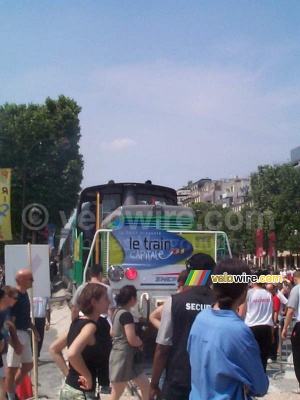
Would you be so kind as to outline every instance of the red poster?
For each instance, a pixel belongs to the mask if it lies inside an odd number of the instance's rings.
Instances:
[[[263,231],[262,229],[258,229],[257,231],[256,229],[256,257],[263,257]]]
[[[275,247],[276,235],[273,231],[269,233],[268,238],[268,256],[270,257],[274,257],[275,253]]]

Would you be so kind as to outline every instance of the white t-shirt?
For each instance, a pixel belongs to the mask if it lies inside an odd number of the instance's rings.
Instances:
[[[47,297],[34,297],[33,300],[33,307],[34,317],[37,318],[45,318],[46,316],[46,310],[49,310],[50,306],[49,305],[49,298]]]
[[[170,297],[165,301],[164,305],[161,321],[156,340],[156,343],[164,345],[171,346],[173,343],[173,326],[171,313],[172,303],[172,297]]]
[[[294,286],[290,293],[290,295],[288,301],[287,307],[290,307],[294,309],[294,313],[298,323],[300,320],[300,285],[298,284],[295,286]]]
[[[257,288],[253,288],[248,290],[246,302],[247,302],[247,310],[245,320],[245,324],[251,327],[261,325],[266,325],[273,326],[273,301],[272,296],[269,292],[264,289]]]

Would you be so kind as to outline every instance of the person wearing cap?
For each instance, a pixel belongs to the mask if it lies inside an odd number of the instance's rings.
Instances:
[[[6,381],[8,400],[16,400],[15,388],[23,379],[27,373],[31,371],[33,367],[31,344],[29,329],[31,329],[34,335],[36,343],[40,338],[37,330],[34,324],[32,324],[30,316],[30,303],[27,291],[28,289],[32,288],[34,279],[32,273],[28,270],[24,269],[18,271],[15,276],[15,279],[17,283],[18,299],[16,303],[11,310],[11,320],[15,325],[17,332],[17,336],[18,342],[8,346],[7,359],[7,376]],[[21,343],[21,352],[19,352],[19,348]]]
[[[263,396],[267,393],[269,382],[262,365],[260,355],[260,349],[251,330],[237,314],[238,307],[245,302],[247,294],[248,284],[244,283],[214,283],[213,290],[215,294],[216,302],[212,307],[198,314],[191,329],[188,341],[188,351],[190,356],[191,372],[191,383],[192,387],[189,400],[208,400],[227,399],[236,400],[247,399],[251,396]],[[214,275],[221,275],[225,273],[232,275],[250,274],[250,269],[243,261],[236,259],[228,259],[220,261],[214,270]]]
[[[204,286],[194,286],[189,290],[174,294],[165,303],[161,322],[156,340],[157,345],[154,356],[150,389],[150,400],[161,399],[162,394],[159,385],[160,377],[166,367],[166,377],[163,387],[164,399],[169,400],[188,400],[191,387],[191,373],[189,360],[189,356],[187,350],[187,341],[191,327],[197,315],[200,311],[210,307],[214,300],[213,294],[210,288],[211,280],[209,276]],[[215,262],[212,257],[204,253],[197,253],[190,257],[187,261],[186,267],[188,271],[197,270],[212,270],[215,265]]]

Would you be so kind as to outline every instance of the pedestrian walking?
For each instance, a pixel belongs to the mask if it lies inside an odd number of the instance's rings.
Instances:
[[[125,389],[127,382],[131,380],[140,388],[142,396],[142,400],[149,400],[149,382],[147,377],[142,368],[140,361],[136,356],[143,347],[143,343],[140,338],[136,335],[133,317],[129,310],[137,303],[137,293],[136,288],[132,285],[125,285],[116,296],[117,308],[112,320],[113,326],[113,344],[109,362],[110,378],[112,385],[112,391],[109,400],[119,400]]]
[[[50,309],[49,298],[47,297],[33,297],[33,311],[34,315],[35,325],[40,337],[40,339],[38,343],[38,353],[37,355],[39,360],[44,338],[44,336],[45,330],[49,330],[50,326]]]
[[[39,335],[35,326],[31,321],[30,314],[30,303],[27,291],[32,287],[34,279],[32,273],[28,270],[25,269],[17,271],[15,278],[17,283],[18,300],[12,308],[11,311],[11,320],[15,325],[17,332],[17,337],[13,338],[15,343],[13,346],[9,343],[7,355],[7,376],[6,380],[8,400],[16,400],[15,389],[23,379],[27,373],[31,371],[33,367],[31,343],[29,329],[31,329],[37,343],[39,340]]]

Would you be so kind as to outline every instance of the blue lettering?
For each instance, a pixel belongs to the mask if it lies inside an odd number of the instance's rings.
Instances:
[[[155,282],[170,283],[176,282],[177,281],[177,277],[169,276],[159,276],[158,278],[157,276]]]

